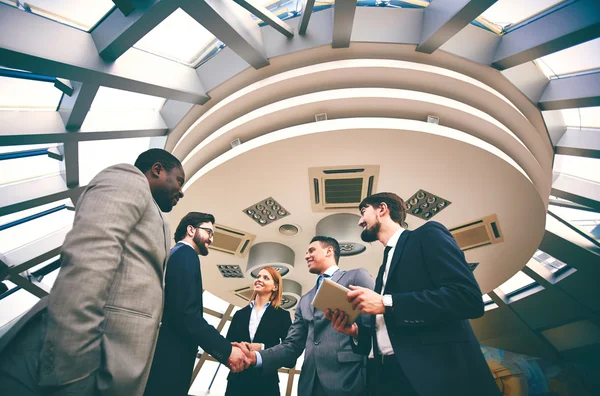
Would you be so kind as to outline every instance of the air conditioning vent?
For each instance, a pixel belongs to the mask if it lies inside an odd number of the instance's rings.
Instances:
[[[228,254],[240,257],[246,257],[250,247],[256,236],[245,232],[228,227],[216,224],[214,227],[214,240],[209,249],[211,249]]]
[[[309,181],[311,197],[311,202],[313,211],[325,211],[341,209],[349,209],[358,208],[359,203],[366,197],[374,193],[376,189],[378,179],[379,169],[378,165],[363,166],[329,167],[309,168]]]
[[[458,245],[463,251],[492,244],[500,243],[504,241],[498,219],[496,213],[466,224],[452,228],[450,231],[456,240]]]

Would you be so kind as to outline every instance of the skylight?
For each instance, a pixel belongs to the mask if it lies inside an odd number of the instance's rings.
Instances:
[[[587,107],[585,108],[563,109],[561,112],[566,126],[576,128],[600,128],[600,107]]]
[[[519,292],[532,286],[537,284],[534,280],[523,272],[520,271],[511,278],[500,286],[499,287],[500,291],[507,297],[515,294]]]
[[[113,9],[116,5],[110,0],[28,0],[21,2],[18,6],[19,9],[35,14],[84,31],[89,31]],[[16,1],[2,1],[15,6],[16,6]]]
[[[57,108],[62,96],[62,92],[55,87],[53,83],[49,82],[38,81],[7,77],[0,77],[0,111],[6,110],[15,111],[23,110],[28,111],[55,111]]]
[[[205,53],[218,43],[218,39],[184,11],[179,8],[135,44],[134,47],[187,65],[192,65],[199,59],[203,58]]]
[[[534,16],[564,1],[565,0],[499,0],[481,15],[484,19],[504,29],[510,26],[513,26]]]
[[[127,91],[104,87],[100,87],[89,110],[122,110],[147,109],[160,110],[166,99],[163,98]]]
[[[548,78],[560,78],[579,73],[584,73],[600,69],[600,38],[598,38],[551,54],[540,58],[536,61]]]
[[[600,183],[600,159],[563,155],[555,155],[555,158],[553,171],[556,172],[566,174],[597,183]]]

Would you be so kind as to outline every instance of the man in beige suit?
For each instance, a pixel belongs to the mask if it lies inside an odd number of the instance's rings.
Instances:
[[[164,275],[169,249],[169,228],[161,212],[169,212],[183,195],[184,172],[178,159],[162,149],[152,149],[140,154],[134,166],[125,164],[112,166],[99,173],[88,185],[78,201],[72,230],[68,234],[61,250],[61,269],[49,298],[45,298],[11,328],[0,341],[0,380],[3,395],[98,395],[135,396],[143,393],[150,367],[162,316]]]

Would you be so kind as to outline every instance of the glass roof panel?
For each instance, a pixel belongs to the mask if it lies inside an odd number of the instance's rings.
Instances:
[[[61,169],[61,161],[51,158],[47,155],[38,155],[28,157],[9,159],[0,161],[0,186],[8,184],[45,176],[56,175],[60,173]],[[51,147],[50,145],[29,145],[25,146],[4,146],[0,148],[0,154]]]
[[[110,140],[79,142],[79,167],[80,185],[85,185],[89,183],[97,173],[109,166],[121,163],[125,163],[134,164],[138,155],[150,148],[151,138],[145,137],[141,138],[119,139],[118,141]]]
[[[39,298],[28,292],[22,289],[21,289],[6,297],[0,300],[0,328],[24,313],[34,306],[39,300]]]
[[[58,211],[14,226],[4,230],[0,231],[0,254],[5,254],[8,252],[28,244],[53,233],[65,228],[71,228],[74,218],[74,211],[63,209]],[[40,254],[44,253],[42,250]]]
[[[544,266],[548,270],[552,273],[554,273],[567,266],[567,264],[542,251],[538,249],[533,255],[533,259]]]
[[[178,9],[148,33],[134,45],[134,48],[142,50],[188,65],[194,64],[196,60],[204,54],[206,50],[218,41],[214,36],[194,19],[181,9]]]
[[[211,382],[214,376],[217,369],[229,372],[229,369],[225,366],[221,365],[217,362],[206,360],[203,365],[196,378],[192,384],[188,392],[189,395],[206,395],[209,388]],[[225,394],[224,390],[221,394]]]
[[[222,299],[205,290],[203,294],[203,306],[217,312],[223,314],[229,306],[229,303]]]
[[[513,25],[530,18],[551,7],[564,1],[564,0],[499,0],[481,15],[486,20],[503,28]]]
[[[49,82],[37,81],[6,77],[0,77],[0,111],[5,110],[15,111],[19,110],[34,111],[47,110],[55,111],[62,97],[62,93],[59,89],[55,88],[53,83]]]
[[[600,213],[596,212],[571,208],[563,207],[550,204],[548,210],[564,220],[585,232],[589,235],[593,236],[596,240],[600,241]]]
[[[560,111],[562,115],[565,123],[565,126],[569,127],[580,128],[600,128],[600,107],[585,107],[587,108],[564,109]]]
[[[491,297],[487,294],[483,294],[482,298],[484,303],[491,303],[492,301]]]
[[[564,155],[555,155],[555,158],[553,171],[566,174],[597,183],[600,183],[600,159],[580,157]]]
[[[89,31],[109,12],[116,6],[111,0],[29,0],[20,3],[18,8],[56,21],[63,24],[74,27],[81,30]],[[15,1],[8,1],[14,5]]]
[[[595,70],[600,68],[600,38],[598,38],[551,54],[538,59],[537,62],[543,64],[549,69],[551,74],[550,78],[559,78],[562,76],[567,76],[572,74]]]
[[[160,110],[166,99],[159,97],[105,87],[100,87],[92,103],[90,110],[122,110],[147,109]]]
[[[499,287],[503,294],[508,295],[531,285],[536,284],[534,280],[523,272],[520,271],[511,278],[500,286]]]

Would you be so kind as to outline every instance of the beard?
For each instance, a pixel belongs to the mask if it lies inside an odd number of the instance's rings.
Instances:
[[[209,253],[208,249],[206,246],[206,240],[200,236],[198,231],[197,229],[193,239],[194,242],[197,246],[199,250],[199,254],[202,256],[207,256]]]
[[[367,242],[372,242],[377,241],[377,236],[380,230],[381,226],[382,225],[378,222],[369,228],[368,225],[361,233],[361,237],[362,241]]]

